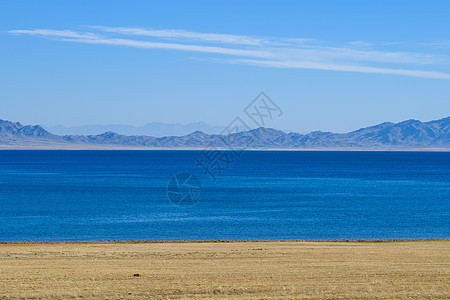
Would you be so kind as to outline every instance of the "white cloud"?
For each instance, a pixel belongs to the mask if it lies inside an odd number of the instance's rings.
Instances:
[[[335,71],[355,72],[362,73],[388,74],[410,76],[415,77],[426,78],[445,79],[450,80],[450,74],[436,71],[425,71],[401,69],[383,68],[366,66],[352,65],[329,64],[304,62],[288,61],[257,60],[243,59],[238,61],[254,65],[279,68],[307,69],[311,69]]]
[[[409,65],[436,65],[448,63],[447,57],[423,53],[418,53],[402,51],[381,51],[372,49],[372,44],[361,41],[350,42],[342,46],[330,45],[325,42],[311,39],[265,38],[260,38],[238,35],[202,33],[179,30],[153,30],[138,28],[94,26],[90,29],[100,30],[101,33],[83,32],[77,32],[69,30],[35,29],[23,30],[10,30],[12,34],[32,35],[70,42],[122,46],[149,49],[162,49],[212,54],[224,56],[238,57],[227,61],[267,67],[280,68],[312,69],[383,74],[391,74],[427,78],[450,79],[450,74],[436,71],[416,70]],[[408,68],[385,67],[385,64],[407,64]],[[131,36],[135,38],[118,38],[117,34],[124,36]],[[383,63],[382,67],[375,64]],[[186,41],[190,41],[187,45]]]
[[[259,45],[263,44],[264,40],[256,38],[238,35],[219,34],[203,33],[194,32],[181,30],[156,30],[139,28],[117,27],[93,26],[89,27],[97,29],[107,32],[127,35],[144,36],[162,38],[177,38],[201,41],[222,43],[229,44],[252,45]]]
[[[348,43],[348,44],[352,46],[364,48],[373,46],[373,43],[369,43],[364,41],[352,41]]]
[[[31,30],[10,30],[9,33],[16,34],[21,34],[32,35],[48,37],[57,38],[67,37],[72,38],[88,39],[92,39],[99,38],[99,35],[92,33],[79,33],[69,30],[62,30],[40,29],[33,29]]]
[[[61,41],[79,42],[82,43],[126,46],[130,47],[150,49],[162,49],[186,51],[219,54],[237,56],[241,56],[265,58],[274,58],[273,53],[261,51],[256,50],[236,49],[219,47],[213,46],[191,45],[172,43],[152,42],[127,39],[108,38],[82,39],[71,39],[65,38]]]

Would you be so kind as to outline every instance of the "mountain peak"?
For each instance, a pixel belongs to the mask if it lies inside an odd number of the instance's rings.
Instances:
[[[197,130],[185,136],[190,137],[204,137],[209,135],[199,130]]]
[[[417,124],[422,124],[422,122],[418,120],[414,119],[411,119],[407,120],[397,123],[397,125],[402,125]]]
[[[284,132],[273,128],[261,127],[258,128],[250,130],[248,131],[258,134],[260,133],[265,134],[285,134]]]

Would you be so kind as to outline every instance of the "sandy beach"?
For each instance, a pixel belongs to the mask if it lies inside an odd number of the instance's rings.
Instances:
[[[68,243],[0,243],[0,299],[36,299],[89,298],[108,299],[141,298],[174,299],[195,298],[266,299],[369,298],[448,299],[450,295],[450,240],[432,241],[351,242],[309,241],[211,242],[174,242]]]

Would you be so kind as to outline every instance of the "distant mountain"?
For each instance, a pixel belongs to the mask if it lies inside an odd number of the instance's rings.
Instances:
[[[25,126],[18,122],[16,123],[13,122],[0,120],[0,142],[8,140],[40,140],[38,139],[47,140],[57,139],[61,137],[55,135],[50,133],[40,126],[38,125],[30,126],[32,125],[25,125]]]
[[[173,123],[172,124],[159,122],[152,122],[139,127],[120,124],[98,125],[87,125],[70,127],[66,127],[61,125],[45,127],[45,129],[54,134],[61,135],[95,135],[110,131],[125,135],[143,135],[160,137],[167,136],[177,136],[186,135],[197,130],[200,131],[211,134],[218,133],[223,130],[223,126],[212,125],[202,122],[192,122],[187,124]]]
[[[329,148],[392,149],[445,148],[450,150],[450,117],[428,122],[421,122],[417,120],[409,120],[398,123],[385,123],[361,129],[347,133],[336,133],[316,131],[307,134],[289,133],[269,128],[259,128],[227,136],[223,136],[216,134],[208,134],[201,131],[196,131],[187,135],[158,137],[141,135],[133,135],[129,136],[116,133],[111,131],[95,135],[56,135],[48,132],[40,126],[23,125],[8,121],[0,121],[0,146],[4,145],[10,148],[26,146],[32,147],[50,147],[57,144],[58,148],[76,145],[80,148],[87,148],[94,146],[164,148],[187,148],[200,149],[213,145],[218,148],[229,149],[230,142],[234,148],[263,149],[296,149]]]

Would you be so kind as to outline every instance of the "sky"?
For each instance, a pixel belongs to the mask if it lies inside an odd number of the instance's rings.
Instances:
[[[267,126],[289,131],[308,132],[315,130],[345,132],[387,121],[396,122],[411,119],[426,121],[450,116],[450,1],[379,1],[138,1],[11,1],[0,1],[0,118],[27,124],[53,125],[114,124],[142,125],[150,122],[183,123],[202,121],[214,125],[228,125],[263,90],[283,111],[283,115]]]

